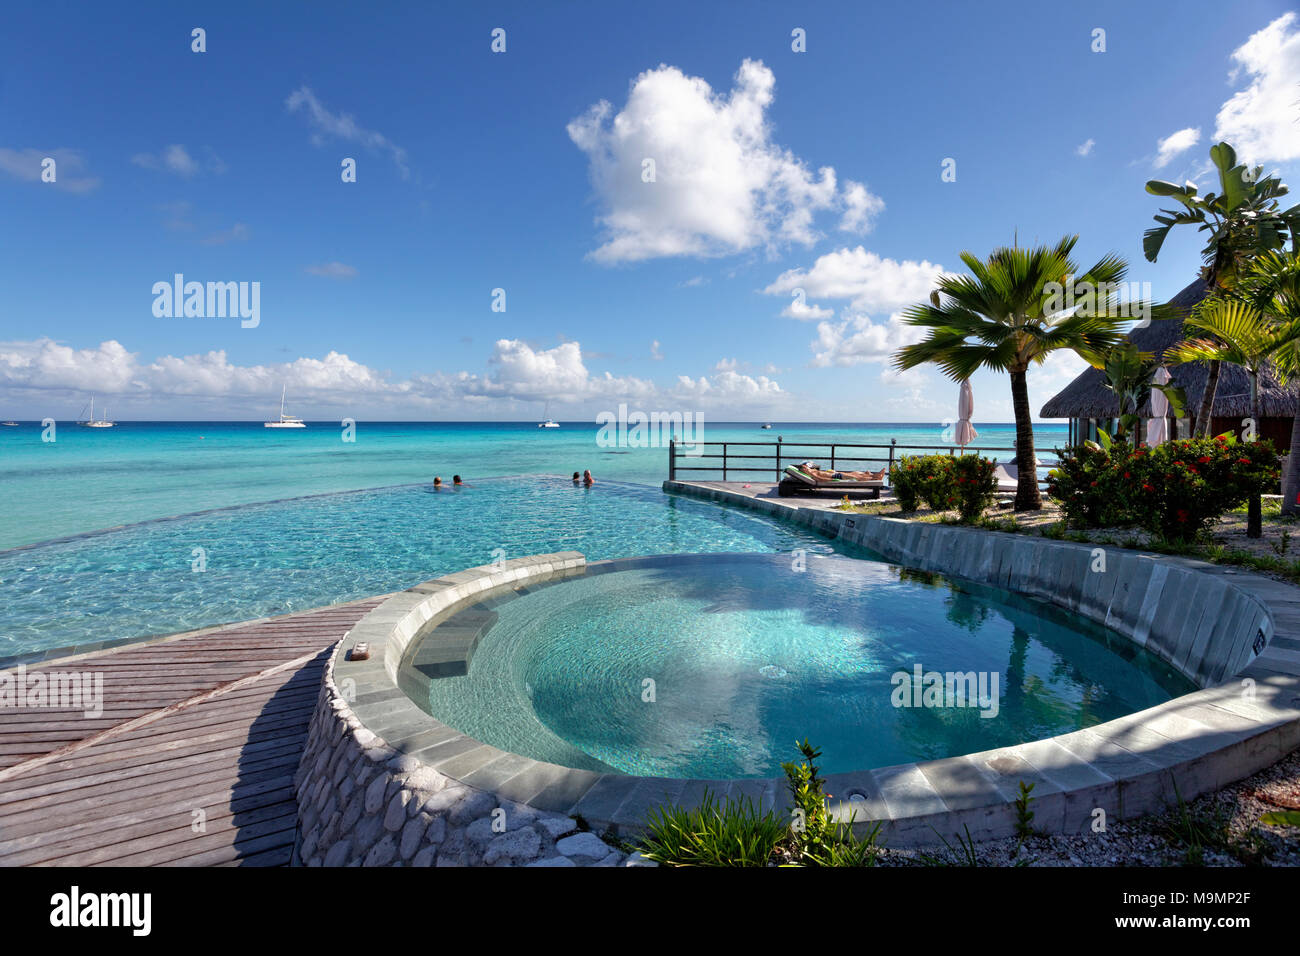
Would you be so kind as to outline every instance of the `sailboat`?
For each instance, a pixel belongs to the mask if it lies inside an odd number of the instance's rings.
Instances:
[[[281,411],[278,421],[270,421],[264,422],[264,427],[269,428],[306,428],[305,423],[298,417],[286,415],[284,411],[287,385],[282,388],[282,394]]]
[[[549,418],[549,401],[548,401],[544,412],[545,420],[537,425],[538,428],[560,428],[559,424]]]
[[[105,408],[105,418],[101,420],[96,420],[94,414],[94,397],[92,396],[90,403],[90,412],[89,419],[78,423],[84,427],[97,428],[107,428],[114,427],[115,423],[107,418],[107,411]]]

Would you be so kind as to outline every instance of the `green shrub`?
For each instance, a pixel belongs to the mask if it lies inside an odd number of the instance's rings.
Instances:
[[[706,789],[700,806],[690,810],[677,806],[665,806],[653,809],[647,816],[647,834],[641,842],[641,851],[646,858],[665,865],[680,866],[767,866],[777,846],[788,837],[788,822],[774,811],[760,811],[750,799],[719,800]]]
[[[997,491],[997,481],[994,475],[996,463],[992,460],[974,455],[963,455],[952,459],[952,466],[958,510],[962,521],[969,522],[978,519],[993,502]]]
[[[1117,479],[1116,457],[1126,457],[1129,446],[1117,444],[1108,452],[1092,441],[1079,446],[1055,450],[1060,464],[1048,473],[1048,493],[1060,506],[1068,528],[1091,528],[1132,524],[1120,500],[1120,484]]]
[[[1191,540],[1203,534],[1224,514],[1241,506],[1253,495],[1265,493],[1276,488],[1280,479],[1279,457],[1269,441],[1240,442],[1228,434],[1217,437],[1179,441],[1133,452],[1132,459],[1141,462],[1129,474],[1141,474],[1141,489],[1129,489],[1131,505],[1140,525],[1168,540]]]
[[[921,473],[915,456],[902,456],[891,468],[889,476],[891,490],[902,511],[907,512],[917,511],[920,501],[920,483]]]
[[[890,471],[891,487],[903,511],[915,511],[919,500],[933,511],[939,512],[955,508],[958,502],[952,456],[939,454],[902,456]]]
[[[821,754],[806,741],[797,745],[807,760],[802,764],[783,763],[793,803],[791,818],[758,809],[750,799],[719,800],[706,789],[700,806],[692,810],[673,805],[655,808],[647,814],[645,833],[639,847],[645,858],[670,866],[765,866],[782,859],[788,866],[860,866],[874,864],[880,825],[876,822],[861,839],[853,836],[851,820],[845,824],[831,819],[819,770],[813,761]]]
[[[1069,527],[1138,526],[1170,541],[1190,541],[1204,534],[1220,517],[1245,503],[1251,496],[1275,489],[1280,479],[1279,458],[1270,441],[1240,442],[1228,434],[1212,438],[1178,440],[1150,448],[1134,448],[1118,442],[1107,451],[1092,443],[1057,451],[1062,463],[1049,474],[1049,494],[1059,502]]]

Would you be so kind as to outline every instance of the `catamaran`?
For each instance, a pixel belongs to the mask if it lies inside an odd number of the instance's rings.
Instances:
[[[287,385],[282,388],[282,394],[281,411],[278,421],[270,421],[264,422],[264,427],[269,428],[306,428],[305,424],[302,419],[294,416],[286,415],[284,411],[285,405],[285,394]]]
[[[544,413],[546,417],[545,420],[537,425],[538,428],[560,428],[559,424],[549,418],[549,403],[548,401]]]
[[[84,427],[97,428],[107,428],[114,427],[115,423],[108,419],[107,412],[105,408],[105,418],[101,420],[96,420],[94,414],[94,397],[92,396],[90,403],[90,414],[88,420],[77,423]]]

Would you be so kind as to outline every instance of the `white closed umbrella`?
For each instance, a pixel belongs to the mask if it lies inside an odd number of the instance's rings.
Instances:
[[[955,442],[963,448],[976,438],[978,434],[971,421],[973,413],[973,391],[968,379],[961,381],[958,406],[958,420],[956,424]]]
[[[1153,387],[1150,396],[1151,416],[1146,423],[1146,445],[1154,447],[1167,441],[1167,416],[1169,408],[1168,399],[1162,391]],[[1167,385],[1172,378],[1164,366],[1160,366],[1153,375],[1152,386]]]

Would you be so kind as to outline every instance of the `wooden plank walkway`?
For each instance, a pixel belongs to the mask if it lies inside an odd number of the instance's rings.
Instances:
[[[158,641],[40,665],[40,670],[103,674],[103,714],[89,719],[79,710],[29,707],[0,709],[0,865],[286,865],[291,857],[297,817],[292,782],[306,738],[328,649],[383,598],[376,598]]]

